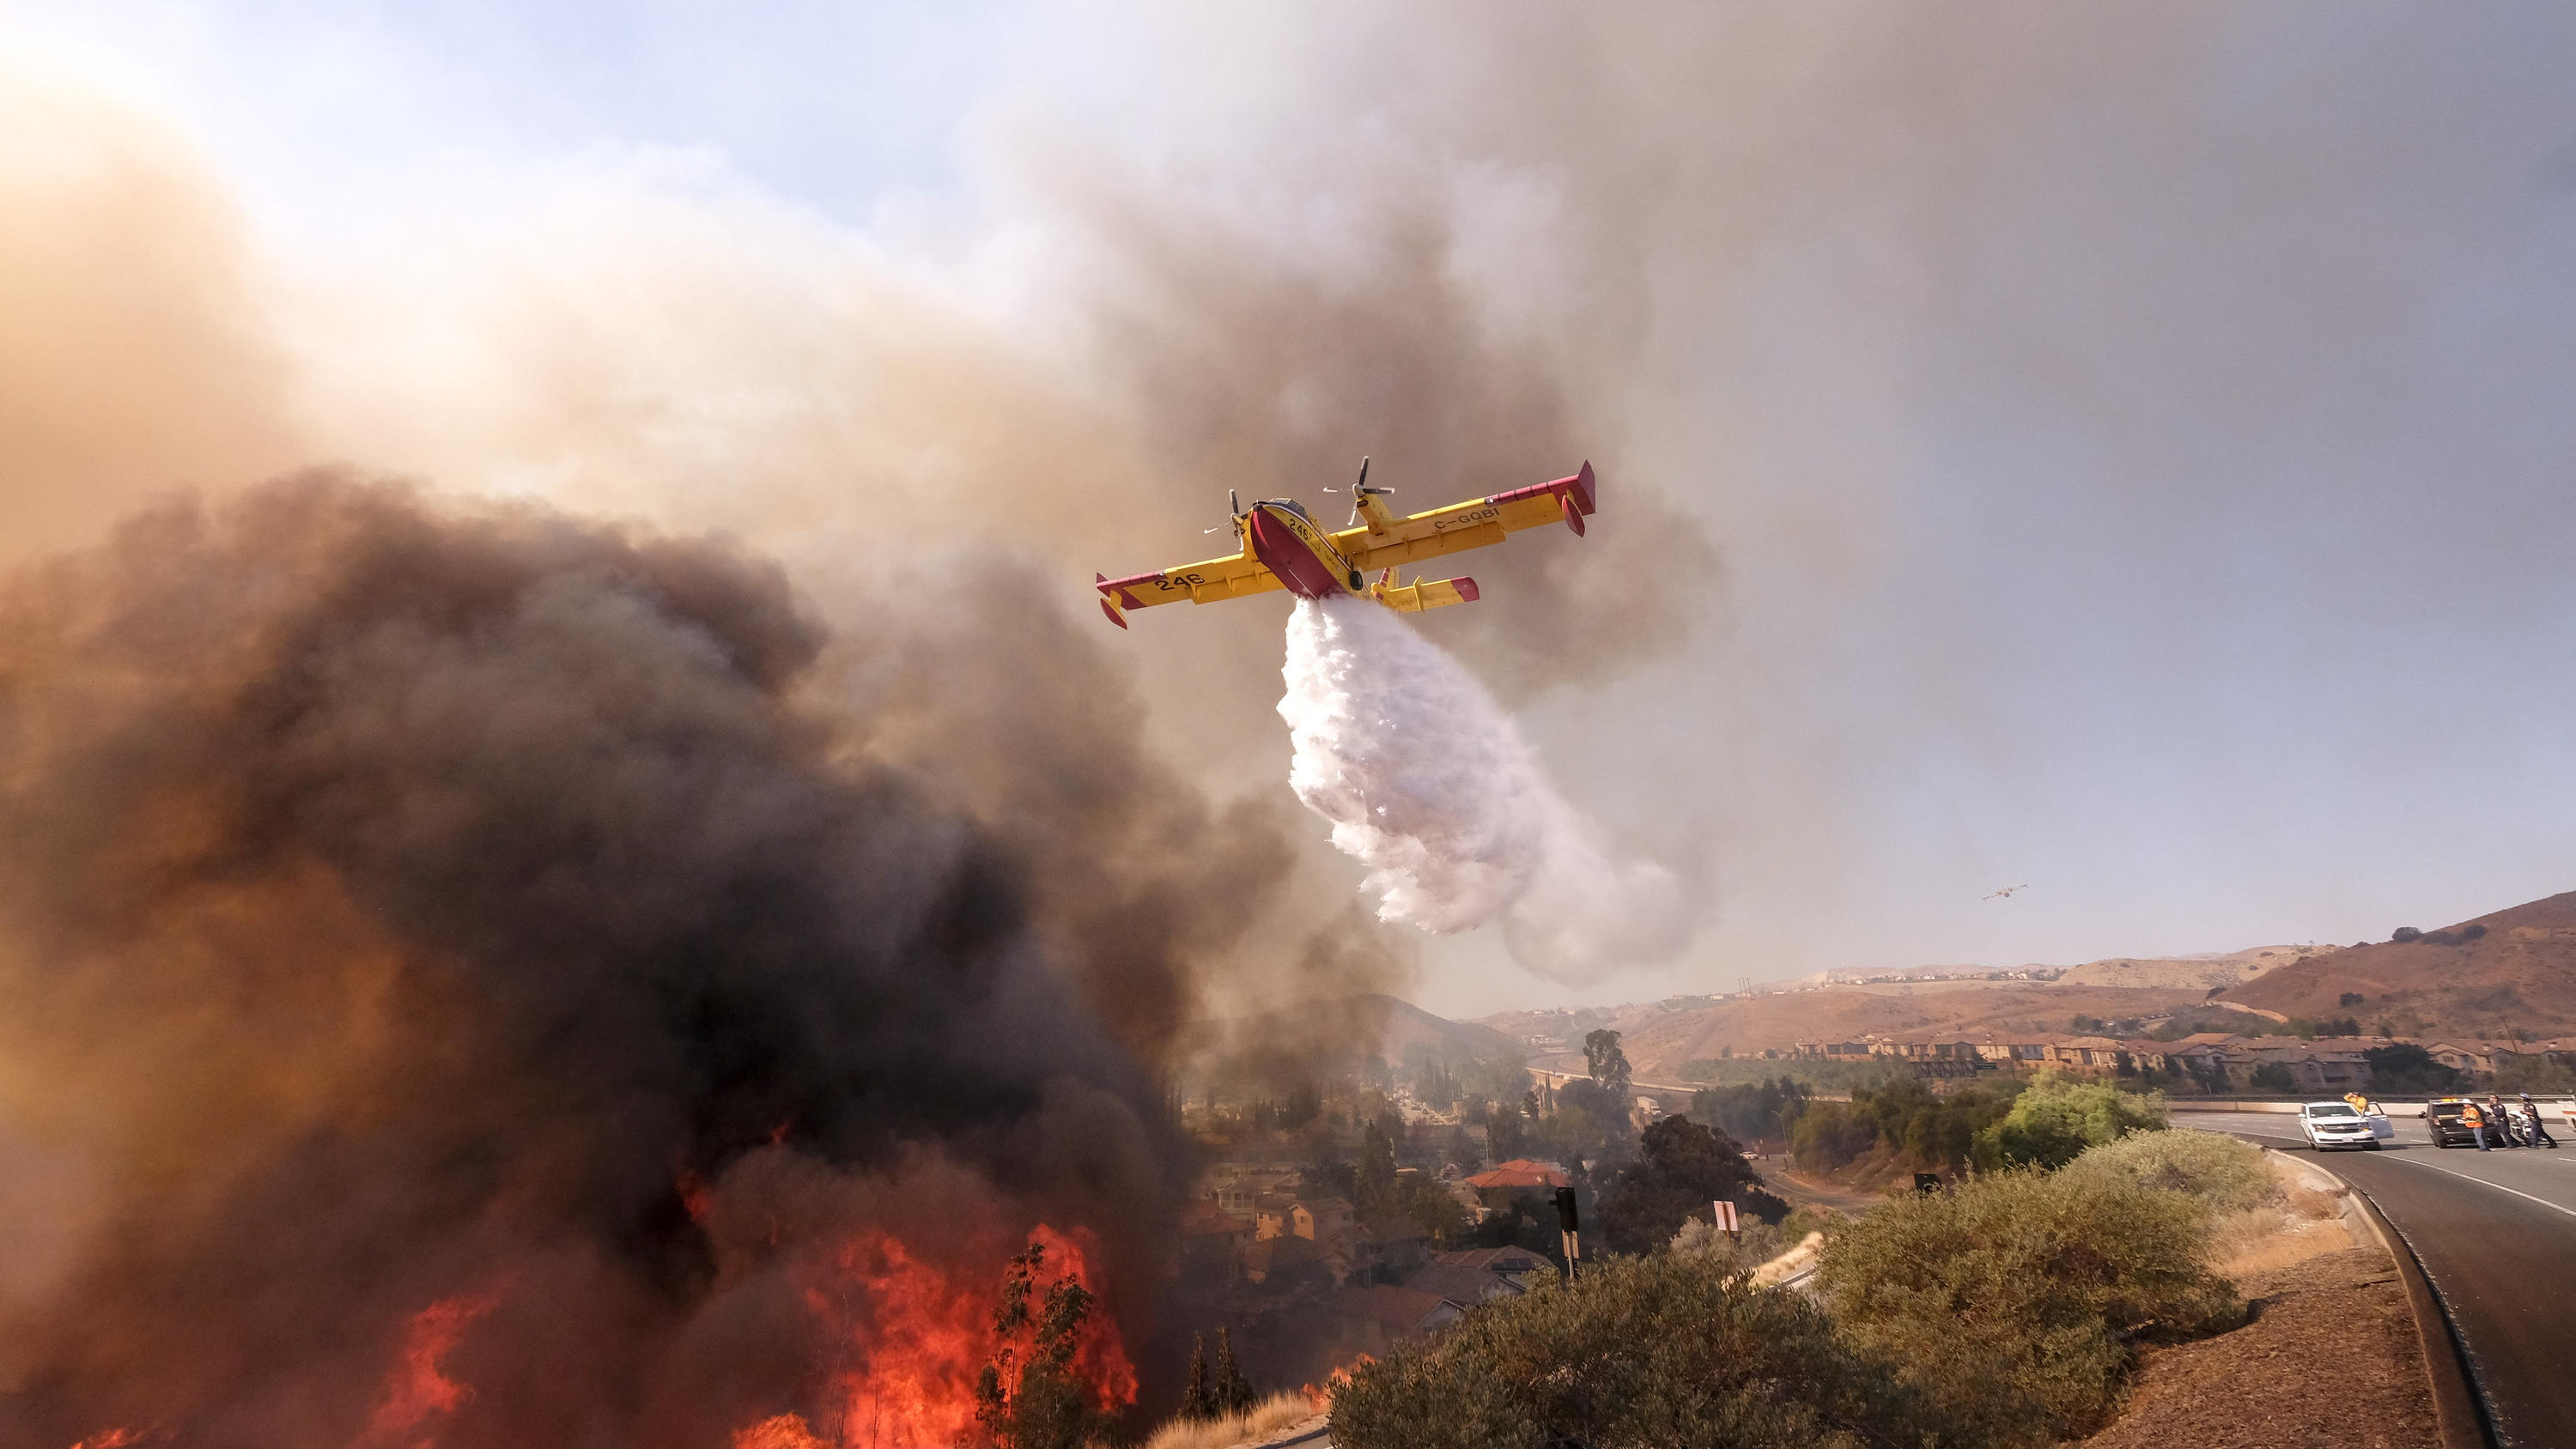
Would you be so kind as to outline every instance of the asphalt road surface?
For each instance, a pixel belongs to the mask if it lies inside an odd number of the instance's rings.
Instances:
[[[2576,1449],[2576,1144],[2563,1149],[2435,1149],[2420,1118],[2395,1118],[2396,1139],[2377,1151],[2314,1152],[2314,1160],[2365,1193],[2411,1246],[2456,1323],[2470,1360],[2472,1378],[2502,1443],[2510,1449]],[[2177,1112],[2174,1125],[2226,1132],[2284,1150],[2307,1150],[2294,1118],[2286,1115]],[[2562,1142],[2576,1135],[2552,1122]]]

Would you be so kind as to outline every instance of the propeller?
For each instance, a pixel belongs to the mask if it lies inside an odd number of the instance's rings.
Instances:
[[[1236,490],[1229,489],[1228,496],[1229,500],[1230,520],[1229,525],[1209,528],[1203,531],[1203,535],[1211,535],[1221,532],[1232,531],[1243,515]]]
[[[1366,481],[1371,459],[1365,454],[1353,490],[1354,504],[1350,524],[1356,524],[1360,517],[1358,503],[1360,497],[1366,495],[1391,495],[1395,490],[1385,487],[1371,488]],[[1323,492],[1332,493],[1341,491],[1325,488]]]

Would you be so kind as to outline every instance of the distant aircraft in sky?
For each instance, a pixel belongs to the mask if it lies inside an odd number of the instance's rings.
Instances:
[[[1103,611],[1112,623],[1128,628],[1123,611],[1185,599],[1202,604],[1285,588],[1299,598],[1320,599],[1346,594],[1367,597],[1397,611],[1414,612],[1477,600],[1479,591],[1470,577],[1395,584],[1397,565],[1498,543],[1510,532],[1561,520],[1580,537],[1585,531],[1583,519],[1595,511],[1596,480],[1588,461],[1576,475],[1397,518],[1382,500],[1393,490],[1367,485],[1367,459],[1362,462],[1350,526],[1329,533],[1319,528],[1303,505],[1293,500],[1260,500],[1247,509],[1228,493],[1239,550],[1232,556],[1114,580],[1095,574]]]
[[[2004,887],[1987,895],[1984,899],[2009,898],[2017,892],[2028,889],[2027,883]]]

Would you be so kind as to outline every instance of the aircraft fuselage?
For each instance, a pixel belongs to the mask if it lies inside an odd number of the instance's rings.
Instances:
[[[1287,590],[1301,598],[1316,599],[1364,592],[1365,581],[1324,531],[1318,528],[1297,504],[1263,500],[1246,512],[1245,529],[1253,555],[1278,578]]]

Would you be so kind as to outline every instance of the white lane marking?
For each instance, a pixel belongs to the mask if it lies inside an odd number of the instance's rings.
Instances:
[[[2571,1208],[2505,1185],[2447,1168],[2437,1166],[2430,1162],[2415,1158],[2410,1155],[2403,1159],[2412,1165],[2481,1184],[2522,1198],[2576,1218],[2576,1208]],[[2257,1134],[2249,1131],[2247,1135],[2277,1136],[2277,1134]],[[2230,1129],[2242,1131],[2247,1129]]]
[[[2415,1165],[2461,1179],[2479,1183],[2530,1201],[2576,1218],[2576,1208],[2571,1208],[2502,1184],[2424,1162],[2418,1161]]]

